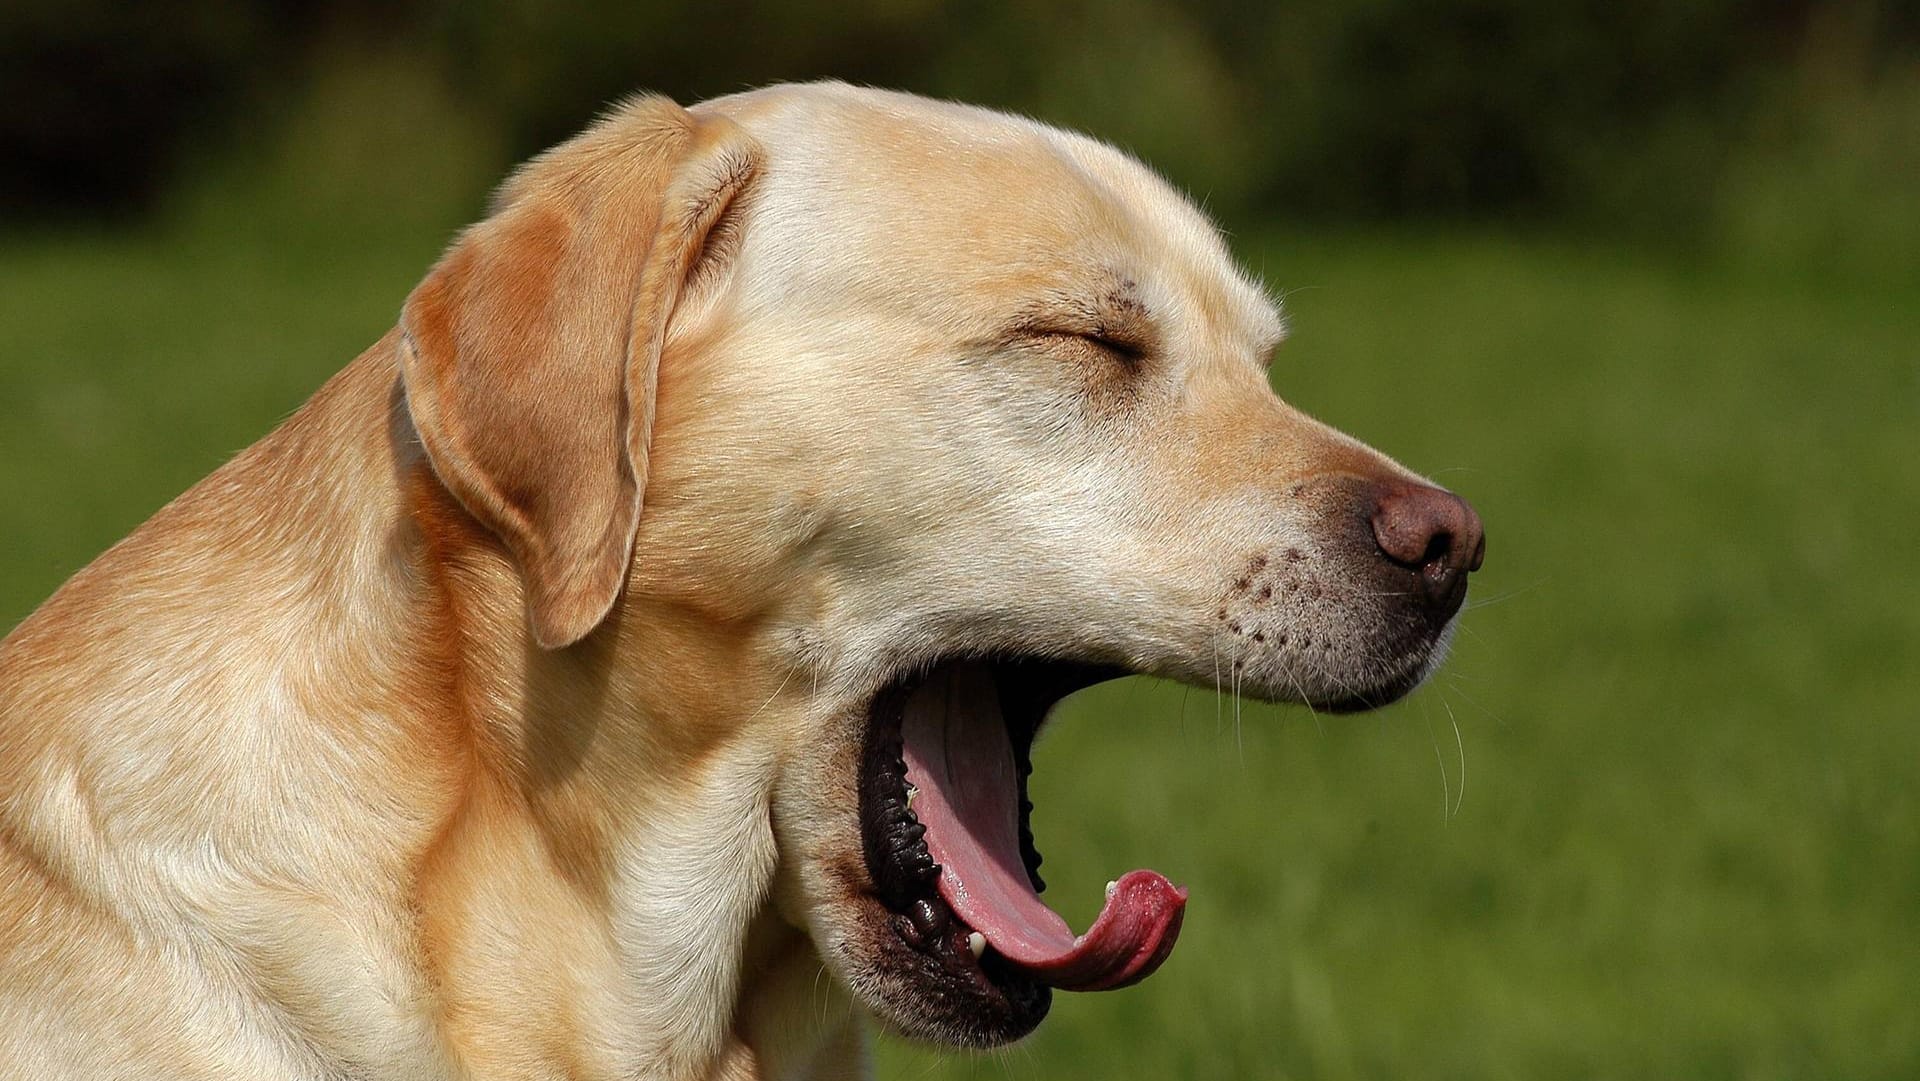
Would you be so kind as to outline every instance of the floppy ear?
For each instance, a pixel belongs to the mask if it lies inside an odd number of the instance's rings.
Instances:
[[[616,601],[626,579],[646,481],[658,366],[667,325],[710,232],[748,186],[760,160],[753,140],[724,118],[697,118],[663,98],[643,98],[525,166],[503,188],[493,215],[464,234],[407,299],[402,316],[401,374],[410,416],[438,478],[472,515],[501,538],[520,566],[533,637],[545,649],[568,646],[598,627]]]

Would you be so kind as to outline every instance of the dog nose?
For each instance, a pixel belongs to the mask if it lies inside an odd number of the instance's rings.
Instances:
[[[1465,595],[1467,575],[1482,566],[1485,543],[1482,522],[1468,502],[1445,490],[1421,484],[1403,483],[1388,486],[1378,495],[1371,517],[1372,532],[1381,553],[1388,561],[1416,573],[1422,594],[1435,618],[1450,618],[1458,609]]]

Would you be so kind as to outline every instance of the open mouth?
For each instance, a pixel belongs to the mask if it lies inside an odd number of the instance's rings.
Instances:
[[[1000,1019],[989,1042],[1021,1035],[1045,1016],[1052,990],[1104,990],[1128,986],[1151,974],[1170,954],[1179,932],[1186,892],[1155,871],[1132,871],[1109,884],[1103,909],[1087,931],[1079,935],[1041,899],[1040,857],[1032,838],[1027,783],[1033,739],[1056,703],[1075,690],[1127,674],[1124,670],[1071,662],[1016,658],[949,660],[893,682],[873,699],[862,763],[861,818],[868,871],[895,934],[911,955],[927,1000],[951,1011]]]

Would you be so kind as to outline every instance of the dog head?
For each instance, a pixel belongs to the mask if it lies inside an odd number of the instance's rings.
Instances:
[[[1288,407],[1269,387],[1265,364],[1283,334],[1276,308],[1235,266],[1211,223],[1143,165],[1098,142],[999,113],[825,84],[776,88],[682,109],[654,98],[632,104],[528,168],[407,302],[404,378],[413,425],[446,487],[513,552],[535,641],[565,650],[607,618],[676,618],[734,643],[709,680],[777,688],[733,710],[775,762],[765,803],[777,849],[777,905],[869,1009],[912,1035],[975,1046],[1017,1039],[1045,1016],[1051,988],[1102,989],[1143,979],[1173,947],[1185,894],[1150,871],[1120,878],[1093,930],[1077,936],[1043,904],[1024,800],[1028,748],[1054,702],[1095,680],[1139,672],[1334,710],[1364,709],[1403,696],[1439,664],[1483,541],[1472,509],[1374,451]],[[635,651],[611,662],[637,671],[663,661]]]

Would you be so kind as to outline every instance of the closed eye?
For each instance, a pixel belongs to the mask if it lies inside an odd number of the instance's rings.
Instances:
[[[1130,365],[1135,365],[1146,355],[1147,349],[1137,342],[1099,331],[1043,329],[1028,329],[1023,332],[1024,336],[1044,344],[1085,350],[1091,348]]]

